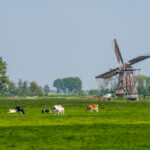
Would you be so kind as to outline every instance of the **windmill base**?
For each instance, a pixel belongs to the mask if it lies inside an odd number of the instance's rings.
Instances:
[[[138,99],[138,95],[137,94],[134,94],[130,95],[116,95],[116,96],[121,98],[125,97],[130,100],[137,100]]]
[[[131,100],[135,100],[138,99],[138,92],[136,88],[135,79],[133,72],[134,71],[127,70],[129,71],[122,70],[124,71],[120,71],[119,74],[119,76],[117,88],[115,94],[118,97],[126,97]]]
[[[138,95],[136,94],[132,95],[127,95],[126,97],[130,100],[137,100],[138,99]]]

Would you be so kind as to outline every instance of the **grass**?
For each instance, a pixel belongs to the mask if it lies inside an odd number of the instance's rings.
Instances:
[[[59,149],[60,150],[94,150],[100,149],[109,150],[140,150],[149,150],[150,148],[150,100],[142,101],[112,100],[114,101],[95,101],[84,99],[67,99],[63,98],[59,99],[55,98],[41,98],[38,100],[26,100],[22,99],[18,100],[12,100],[7,99],[3,100],[0,100],[0,150],[18,150],[22,149],[29,150],[45,150],[50,149],[55,150]],[[41,111],[44,108],[52,109],[54,104],[62,104],[65,109],[65,116],[54,116],[54,114],[42,114]],[[8,109],[13,109],[17,106],[23,106],[26,114],[25,115],[19,114],[8,114]],[[94,112],[90,112],[86,113],[85,110],[88,104],[99,104],[100,108],[98,113]]]

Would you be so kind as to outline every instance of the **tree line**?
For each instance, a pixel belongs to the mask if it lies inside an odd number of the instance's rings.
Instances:
[[[50,89],[48,85],[46,85],[43,87],[39,86],[35,81],[30,82],[26,81],[22,81],[20,78],[17,83],[15,83],[12,81],[10,81],[6,73],[7,73],[7,64],[0,56],[0,95],[5,95],[14,96],[18,95],[19,96],[37,96],[48,95],[48,94],[50,91]],[[57,93],[72,94],[84,94],[84,93],[82,89],[82,82],[80,78],[76,77],[67,77],[69,78],[58,79],[54,80],[53,85],[57,90]],[[99,88],[97,89],[92,89],[88,91],[88,94],[93,95],[103,95],[107,93],[110,93],[115,94],[115,90],[117,85],[117,78],[113,77],[113,78],[106,79],[104,80],[102,79],[98,81],[99,85],[98,83]],[[150,76],[140,75],[136,78],[136,85],[139,95],[142,95],[147,96],[145,95],[150,95]]]
[[[35,81],[30,82],[30,83],[27,81],[22,81],[23,80],[19,79],[16,85],[14,82],[10,82],[10,85],[9,83],[7,91],[5,95],[14,96],[18,95],[19,96],[41,96],[45,95],[47,96],[50,90],[49,86],[47,85],[46,85],[43,87],[39,86]]]
[[[50,91],[50,89],[48,85],[46,85],[43,87],[39,86],[35,81],[30,82],[26,81],[22,81],[20,78],[17,83],[13,83],[15,82],[9,80],[8,76],[6,75],[7,71],[7,63],[3,61],[2,57],[0,57],[0,95],[3,96],[14,96],[18,95],[19,96],[39,96],[48,95],[48,94]],[[71,94],[75,94],[78,93],[78,94],[82,92],[82,81],[77,77],[70,77],[62,79],[57,79],[53,82],[53,86],[57,89],[57,93]]]
[[[48,95],[49,91],[50,90],[48,85],[45,85],[43,88],[37,84],[37,83],[33,81],[29,83],[28,81],[21,81],[23,80],[19,79],[16,85],[13,81],[10,81],[10,80],[6,74],[7,72],[7,66],[8,66],[6,62],[5,61],[4,62],[2,57],[0,57],[0,94],[1,96],[5,96],[9,95],[10,96],[17,96],[15,95],[22,96],[34,96],[38,95],[36,96]]]

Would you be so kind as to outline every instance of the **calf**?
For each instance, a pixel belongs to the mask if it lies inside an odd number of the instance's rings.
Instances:
[[[100,106],[96,105],[89,105],[86,110],[87,113],[90,109],[90,111],[96,110],[94,111],[98,112],[98,107]]]
[[[58,114],[64,115],[64,108],[60,105],[55,105],[54,108],[54,112],[55,116],[56,114],[60,115]]]
[[[10,109],[9,108],[8,113],[16,113],[16,110]]]
[[[44,109],[43,108],[42,113],[50,113],[51,111],[52,110]]]
[[[17,112],[21,112],[22,114],[26,114],[25,113],[22,106],[17,106],[16,109]]]

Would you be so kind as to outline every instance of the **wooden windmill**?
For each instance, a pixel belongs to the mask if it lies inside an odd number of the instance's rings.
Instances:
[[[121,61],[122,65],[120,67],[113,69],[112,69],[109,71],[100,75],[96,76],[96,78],[100,78],[104,79],[109,78],[113,76],[118,75],[118,82],[115,94],[117,95],[115,96],[121,97],[125,96],[129,98],[130,99],[137,99],[138,97],[138,93],[136,88],[134,72],[134,71],[138,69],[134,69],[132,66],[132,65],[146,59],[150,57],[150,53],[135,58],[128,61],[130,63],[124,63],[123,59],[120,52],[116,39],[114,39],[114,48],[116,57],[119,64]]]

